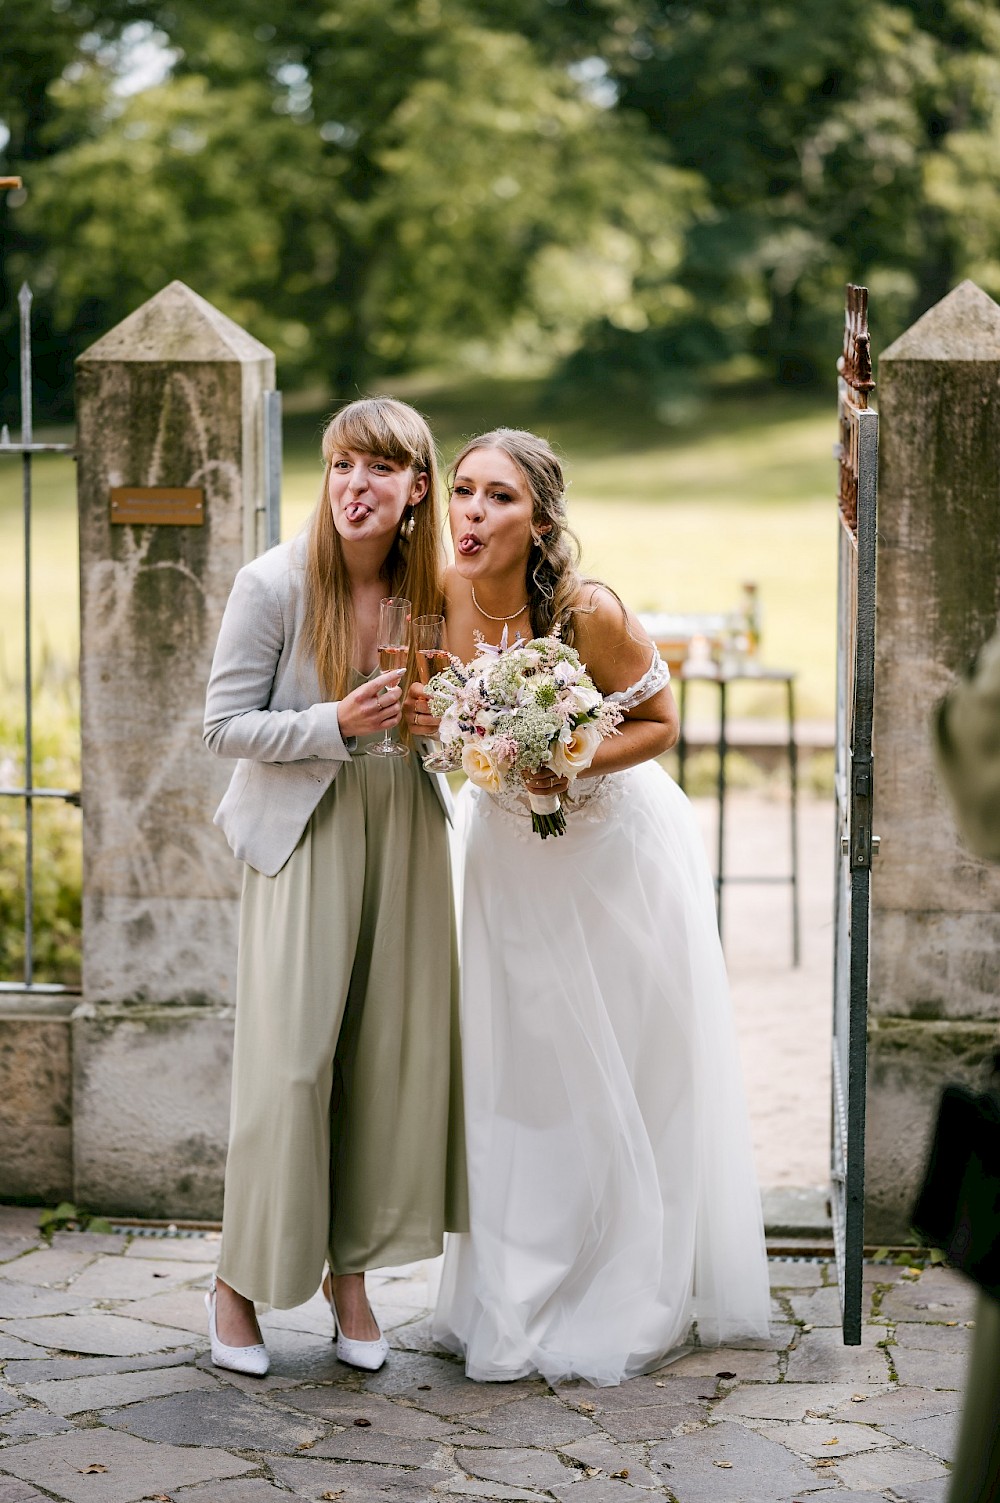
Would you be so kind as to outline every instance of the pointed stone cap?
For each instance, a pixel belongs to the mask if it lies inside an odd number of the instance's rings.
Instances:
[[[174,280],[77,357],[79,363],[162,362],[234,362],[242,364],[275,359],[272,352],[181,281]]]
[[[973,282],[966,279],[923,315],[880,356],[880,361],[977,361],[1000,362],[1000,306]]]

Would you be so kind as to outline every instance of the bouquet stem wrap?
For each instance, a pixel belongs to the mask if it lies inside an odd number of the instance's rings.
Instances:
[[[566,828],[566,821],[559,796],[555,794],[541,794],[529,793],[528,797],[532,813],[532,830],[544,839],[551,835],[556,836],[562,835]]]

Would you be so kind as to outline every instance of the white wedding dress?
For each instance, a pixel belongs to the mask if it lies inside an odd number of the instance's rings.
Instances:
[[[725,968],[716,926],[713,885],[693,813],[684,795],[659,765],[650,763],[580,784],[567,801],[567,833],[543,841],[531,831],[528,807],[518,799],[497,800],[468,784],[461,794],[462,1016],[471,1231],[448,1237],[433,1335],[462,1356],[473,1380],[512,1379],[537,1371],[551,1382],[576,1376],[605,1386],[650,1369],[687,1338],[694,1320],[705,1343],[767,1334],[769,1295],[762,1222]],[[643,681],[616,699],[631,708],[662,688],[669,675],[656,655]]]

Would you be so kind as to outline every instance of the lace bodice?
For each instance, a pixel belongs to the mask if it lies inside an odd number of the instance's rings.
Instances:
[[[561,800],[567,818],[577,815],[594,822],[604,820],[623,793],[625,773],[611,773],[574,782]],[[654,644],[650,666],[638,681],[624,690],[608,692],[603,697],[627,713],[662,690],[670,680],[670,671]],[[495,811],[524,822],[523,838],[528,839],[530,810],[527,795],[505,788],[496,794],[490,794],[481,789],[473,789],[473,793],[484,812]]]

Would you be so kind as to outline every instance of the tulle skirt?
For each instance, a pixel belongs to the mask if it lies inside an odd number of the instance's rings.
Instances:
[[[433,1332],[442,1344],[464,1355],[470,1378],[511,1379],[537,1371],[550,1381],[576,1376],[605,1386],[652,1368],[688,1337],[694,1320],[703,1343],[766,1335],[769,1299],[762,1221],[726,976],[716,925],[713,887],[692,809],[661,767],[650,763],[606,779],[594,803],[571,815],[565,836],[541,841],[526,820],[470,787],[462,794],[462,1022],[472,1231],[449,1237]]]

